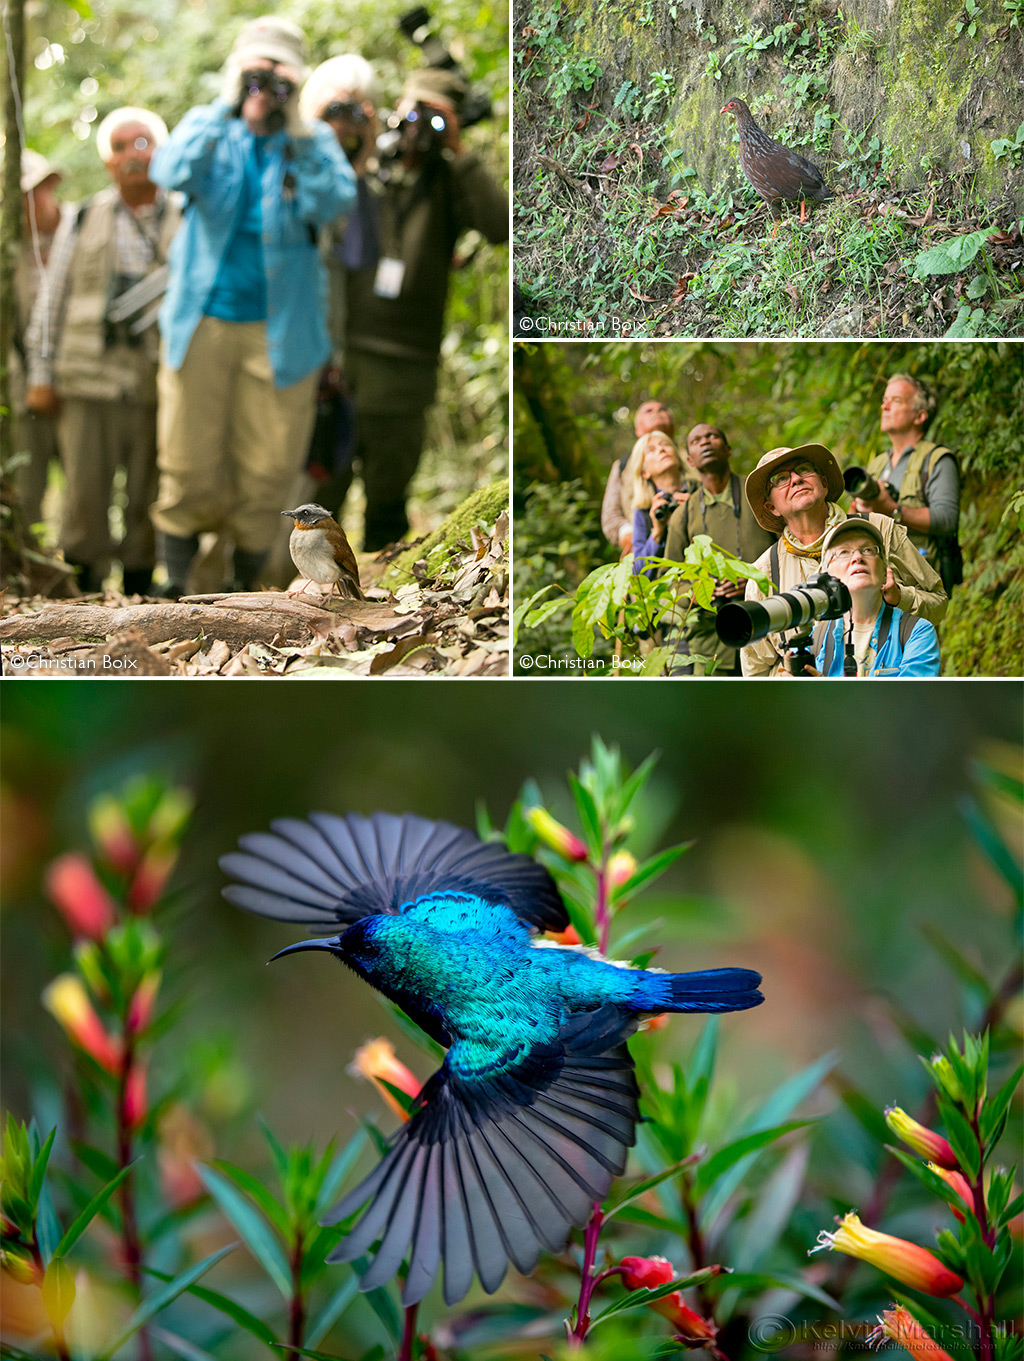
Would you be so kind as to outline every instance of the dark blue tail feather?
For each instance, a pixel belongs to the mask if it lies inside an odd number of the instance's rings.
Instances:
[[[635,1010],[657,1012],[663,1011],[707,1013],[745,1010],[758,1005],[765,999],[758,988],[762,976],[755,971],[741,968],[723,968],[676,974],[662,974],[645,971],[632,1003]]]

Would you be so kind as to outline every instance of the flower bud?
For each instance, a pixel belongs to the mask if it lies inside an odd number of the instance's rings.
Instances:
[[[608,881],[613,888],[621,888],[630,880],[637,870],[637,860],[627,851],[623,850],[615,853],[608,860],[606,869]]]
[[[961,1104],[965,1104],[965,1096],[959,1079],[949,1059],[940,1054],[932,1055],[929,1065],[942,1088],[952,1100]]]
[[[409,1113],[384,1084],[386,1082],[411,1097],[417,1097],[422,1085],[419,1080],[396,1056],[392,1044],[387,1039],[379,1038],[363,1045],[357,1050],[347,1071],[354,1076],[362,1076],[372,1080],[385,1101],[404,1122],[409,1119]]]
[[[967,1208],[973,1211],[974,1205],[974,1196],[972,1188],[960,1172],[948,1170],[934,1163],[928,1163],[929,1168],[946,1182],[965,1204]],[[965,1223],[965,1215],[950,1203],[949,1208],[956,1219],[961,1223]]]
[[[133,872],[141,855],[141,848],[132,830],[122,804],[112,794],[106,793],[94,798],[89,809],[89,825],[93,840],[106,862],[121,875],[127,875]]]
[[[62,974],[52,981],[42,993],[43,1005],[58,1021],[72,1040],[109,1073],[118,1074],[121,1068],[123,1053],[120,1041],[109,1035],[91,1003],[80,979],[73,974]]]
[[[86,937],[98,941],[103,939],[116,920],[116,910],[112,900],[97,878],[91,864],[85,856],[74,852],[60,857],[51,864],[46,875],[47,892],[64,917],[76,937]]]
[[[543,843],[568,860],[578,862],[587,860],[588,855],[587,848],[570,830],[555,820],[547,810],[539,806],[534,806],[524,811],[525,820]]]
[[[137,1060],[129,1070],[125,1086],[123,1104],[124,1123],[129,1130],[137,1130],[144,1122],[148,1111],[147,1098],[146,1062]]]
[[[105,1005],[111,1001],[111,992],[108,980],[104,972],[102,951],[95,942],[83,939],[77,942],[72,950],[76,966],[92,994],[98,1001]]]
[[[850,1211],[843,1218],[834,1232],[823,1231],[819,1233],[817,1245],[811,1252],[827,1248],[839,1251],[869,1263],[910,1287],[931,1295],[942,1297],[956,1295],[964,1285],[962,1278],[945,1266],[934,1254],[915,1244],[871,1229],[863,1225],[855,1211]]]
[[[166,790],[149,821],[148,832],[149,836],[154,843],[172,843],[177,840],[184,828],[191,814],[194,800],[190,792],[180,787]]]
[[[134,876],[127,895],[127,905],[134,914],[141,915],[148,913],[162,895],[177,859],[177,850],[165,844],[151,847],[145,854]]]
[[[878,1326],[867,1338],[868,1345],[878,1347],[891,1340],[908,1352],[917,1361],[951,1361],[948,1353],[941,1349],[904,1306],[899,1305],[885,1311],[878,1317]]]
[[[959,1164],[955,1154],[945,1138],[917,1122],[898,1106],[886,1107],[884,1114],[887,1125],[900,1140],[925,1159],[951,1171],[957,1169]]]
[[[127,1013],[126,1028],[129,1034],[137,1034],[147,1028],[151,1021],[155,1003],[161,980],[161,975],[159,971],[145,975],[132,997]]]
[[[679,1291],[675,1291],[651,1302],[649,1307],[670,1321],[679,1336],[695,1341],[711,1341],[717,1336],[717,1327],[710,1321],[703,1318],[683,1302]],[[653,1289],[666,1285],[675,1278],[676,1273],[671,1263],[665,1258],[657,1256],[647,1258],[630,1256],[621,1260],[622,1280],[628,1290]]]
[[[40,1284],[42,1274],[31,1259],[27,1249],[13,1248],[0,1250],[0,1268],[14,1280],[23,1285]]]

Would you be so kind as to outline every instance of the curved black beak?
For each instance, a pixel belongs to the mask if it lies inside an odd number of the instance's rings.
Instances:
[[[273,962],[283,956],[309,950],[325,950],[331,952],[335,951],[340,942],[340,936],[329,938],[320,938],[302,941],[284,948],[271,958],[268,963]]]

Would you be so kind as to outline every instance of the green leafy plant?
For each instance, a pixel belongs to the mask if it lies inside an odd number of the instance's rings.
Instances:
[[[993,140],[989,145],[997,162],[1003,159],[1008,159],[1018,165],[1024,157],[1024,123],[1020,123],[1013,139],[1007,138]]]

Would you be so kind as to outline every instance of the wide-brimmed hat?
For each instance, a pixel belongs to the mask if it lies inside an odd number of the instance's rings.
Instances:
[[[26,195],[52,177],[62,178],[63,172],[40,153],[30,148],[26,148],[22,150],[20,188]]]
[[[461,108],[467,91],[466,81],[451,69],[431,68],[420,68],[412,73],[405,81],[401,96],[403,102],[436,105],[449,108],[457,114]]]
[[[121,127],[130,124],[140,124],[148,130],[154,146],[159,147],[167,141],[169,135],[167,127],[163,119],[151,110],[134,106],[125,106],[114,110],[106,116],[97,129],[96,138],[97,151],[101,160],[106,164],[112,156],[111,141],[113,134]]]
[[[825,535],[821,543],[820,561],[824,571],[827,556],[833,543],[846,535],[861,534],[873,539],[879,548],[882,562],[887,562],[887,549],[884,536],[879,526],[870,519],[855,515],[847,518],[832,527]]]
[[[834,456],[824,445],[808,444],[793,448],[783,447],[774,449],[763,455],[745,480],[745,495],[754,517],[762,527],[772,533],[781,534],[785,527],[783,519],[765,508],[768,478],[778,465],[801,457],[812,463],[825,480],[827,501],[838,502],[845,490],[842,473]]]
[[[295,69],[302,79],[307,75],[306,56],[306,39],[301,29],[291,21],[273,16],[263,16],[247,23],[239,33],[231,50],[230,58],[241,71],[247,60],[263,58]]]

